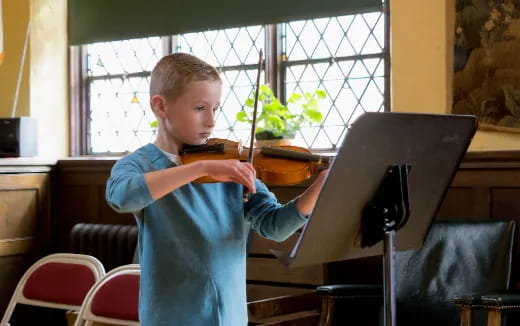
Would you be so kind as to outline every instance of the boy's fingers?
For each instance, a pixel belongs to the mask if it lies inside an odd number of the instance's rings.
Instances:
[[[254,194],[255,192],[256,194],[256,187],[254,181],[252,182],[250,182],[250,186],[248,187],[250,192]]]
[[[248,163],[246,165],[250,171],[251,171],[254,178],[256,178],[256,170],[252,164]]]
[[[224,165],[222,165],[223,170],[228,176],[226,177],[229,181],[241,184],[247,188],[250,193],[256,193],[256,188],[255,184],[256,178],[256,171],[253,166],[249,163],[245,162],[240,162],[236,160],[230,160]]]
[[[231,181],[242,185],[247,188],[250,193],[256,193],[256,191],[254,183],[251,183],[249,179],[244,177],[243,175],[239,175],[231,178]]]
[[[242,182],[241,183],[248,188],[248,190],[252,193],[256,193],[255,182],[254,174],[246,165],[245,168],[239,170],[239,172],[242,178]]]
[[[256,172],[252,165],[250,164],[248,164],[248,179],[250,183],[251,186],[250,189],[252,193],[256,193]]]

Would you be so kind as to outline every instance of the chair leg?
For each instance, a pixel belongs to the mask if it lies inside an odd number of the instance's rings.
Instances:
[[[331,326],[332,318],[332,317],[334,313],[334,299],[330,297],[326,298],[322,298],[322,308],[319,326]]]
[[[472,324],[472,312],[471,307],[467,306],[459,306],[461,310],[461,319],[460,326],[471,326]]]
[[[0,322],[0,326],[10,326],[9,321],[14,311],[16,304],[15,296],[13,293],[13,296],[10,301],[5,311],[1,321]]]
[[[487,325],[490,326],[501,326],[501,315],[502,311],[499,309],[488,309],[488,318]]]

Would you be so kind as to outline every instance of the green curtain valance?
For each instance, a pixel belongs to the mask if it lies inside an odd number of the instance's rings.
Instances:
[[[85,44],[100,41],[118,40],[150,36],[168,35],[232,27],[272,23],[301,19],[341,15],[373,10],[380,10],[382,6],[382,0],[260,0],[255,2],[244,0],[130,0],[69,0],[68,6],[69,18],[69,39],[71,45]]]

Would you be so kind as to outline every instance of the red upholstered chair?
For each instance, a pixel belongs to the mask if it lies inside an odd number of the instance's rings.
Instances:
[[[98,322],[119,325],[139,325],[138,310],[139,291],[140,269],[138,264],[122,265],[114,269],[109,272],[90,289],[80,310],[75,326],[92,325],[92,322]]]
[[[105,273],[104,267],[99,260],[91,256],[79,254],[63,254],[52,254],[42,258],[32,265],[24,274],[18,283],[0,323],[1,326],[9,325],[8,323],[17,303],[22,304],[44,307],[78,311],[83,303],[85,297],[90,289]]]

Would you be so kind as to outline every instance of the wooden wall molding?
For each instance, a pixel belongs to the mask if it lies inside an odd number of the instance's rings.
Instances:
[[[520,219],[520,205],[516,203],[520,197],[520,150],[511,152],[471,152],[466,155],[452,182],[436,217],[444,219]],[[117,158],[75,158],[58,161],[57,193],[59,200],[56,226],[59,240],[57,248],[67,248],[70,229],[75,223],[81,222],[127,224],[135,224],[134,218],[129,214],[117,214],[106,204],[104,195],[105,183]],[[323,282],[333,282],[342,281],[357,283],[381,280],[380,259],[374,258],[327,264],[294,274],[288,272],[270,253],[269,249],[291,250],[298,236],[294,235],[284,242],[277,243],[255,235],[248,264],[248,281],[258,288],[255,295],[267,296],[271,293],[278,295],[286,290],[287,293],[303,291]],[[269,187],[281,202],[290,200],[305,190],[309,182],[301,185],[289,187]]]

